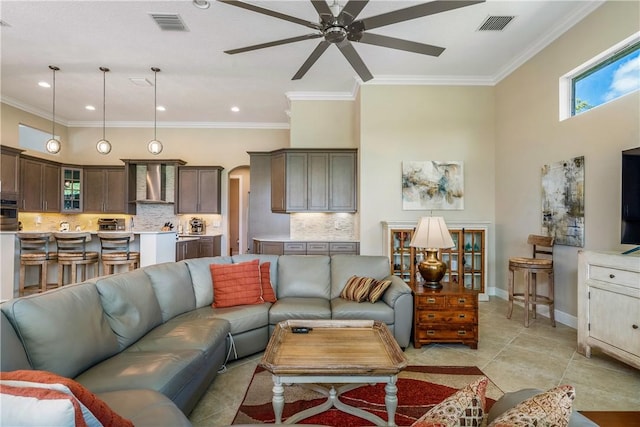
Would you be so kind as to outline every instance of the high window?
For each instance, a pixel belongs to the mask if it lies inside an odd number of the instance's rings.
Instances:
[[[560,103],[561,107],[560,116],[561,120],[577,115],[635,91],[640,90],[640,32],[634,35],[583,64],[561,78],[560,82],[561,98]]]

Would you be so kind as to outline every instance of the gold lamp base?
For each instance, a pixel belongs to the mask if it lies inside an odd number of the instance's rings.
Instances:
[[[437,258],[438,249],[425,249],[426,257],[418,265],[418,269],[425,282],[422,286],[432,289],[441,289],[442,287],[441,281],[447,269],[447,265]]]

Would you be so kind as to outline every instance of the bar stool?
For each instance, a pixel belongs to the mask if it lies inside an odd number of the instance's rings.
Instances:
[[[529,309],[532,308],[532,317],[536,319],[536,304],[543,304],[548,305],[551,324],[555,328],[554,307],[554,289],[553,252],[554,238],[545,236],[533,235],[529,235],[527,242],[533,246],[533,258],[519,257],[513,257],[509,259],[509,278],[508,282],[509,304],[507,318],[511,318],[514,300],[523,302],[525,311],[524,318],[524,326],[529,327]],[[518,293],[514,291],[514,276],[516,271],[524,271],[525,279],[524,289],[522,293]],[[537,276],[542,273],[547,275],[548,279],[548,291],[547,295],[539,294],[537,288]],[[552,258],[537,258],[538,253],[550,256]]]
[[[98,275],[99,256],[98,252],[86,250],[86,245],[91,239],[91,234],[87,232],[55,232],[54,236],[57,246],[58,266],[59,264],[58,275],[58,286],[64,286],[64,271],[66,266],[70,267],[70,283],[76,283],[77,279],[77,268],[81,267],[81,281],[87,280],[87,266],[93,266],[93,277]]]
[[[107,232],[105,233],[98,233],[101,243],[101,256],[103,267],[103,274],[108,275],[113,274],[117,265],[128,265],[128,270],[130,271],[139,267],[140,263],[140,253],[135,251],[130,251],[130,244],[134,239],[134,235],[131,233]]]
[[[31,293],[44,292],[49,288],[55,288],[56,284],[48,285],[48,268],[50,264],[57,262],[57,254],[49,251],[49,243],[52,238],[51,233],[44,232],[42,233],[17,233],[16,235],[19,240],[20,250],[19,294],[21,296]],[[25,285],[27,269],[28,266],[38,266],[40,279],[39,284]]]

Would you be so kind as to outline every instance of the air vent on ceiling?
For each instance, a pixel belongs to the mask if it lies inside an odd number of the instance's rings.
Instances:
[[[502,31],[516,16],[489,16],[481,25],[478,29],[478,31]]]
[[[189,31],[179,15],[175,14],[164,14],[150,13],[150,15],[153,19],[163,31]]]

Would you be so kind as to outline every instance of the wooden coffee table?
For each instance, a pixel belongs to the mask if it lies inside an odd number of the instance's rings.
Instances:
[[[304,410],[288,418],[285,423],[291,424],[334,407],[342,411],[367,420],[377,425],[395,426],[395,413],[397,406],[397,375],[408,363],[404,354],[384,323],[371,320],[287,320],[279,323],[270,339],[262,359],[260,365],[272,373],[274,382],[272,403],[274,410],[276,423],[280,425],[284,406],[284,385],[295,384],[302,384],[328,397],[327,401],[315,407]],[[385,403],[388,416],[387,422],[372,413],[347,405],[338,399],[339,395],[362,385],[362,384],[385,383]],[[308,334],[292,333],[294,327],[302,327],[313,328]],[[337,389],[333,384],[345,384]],[[327,388],[321,384],[331,384]]]

